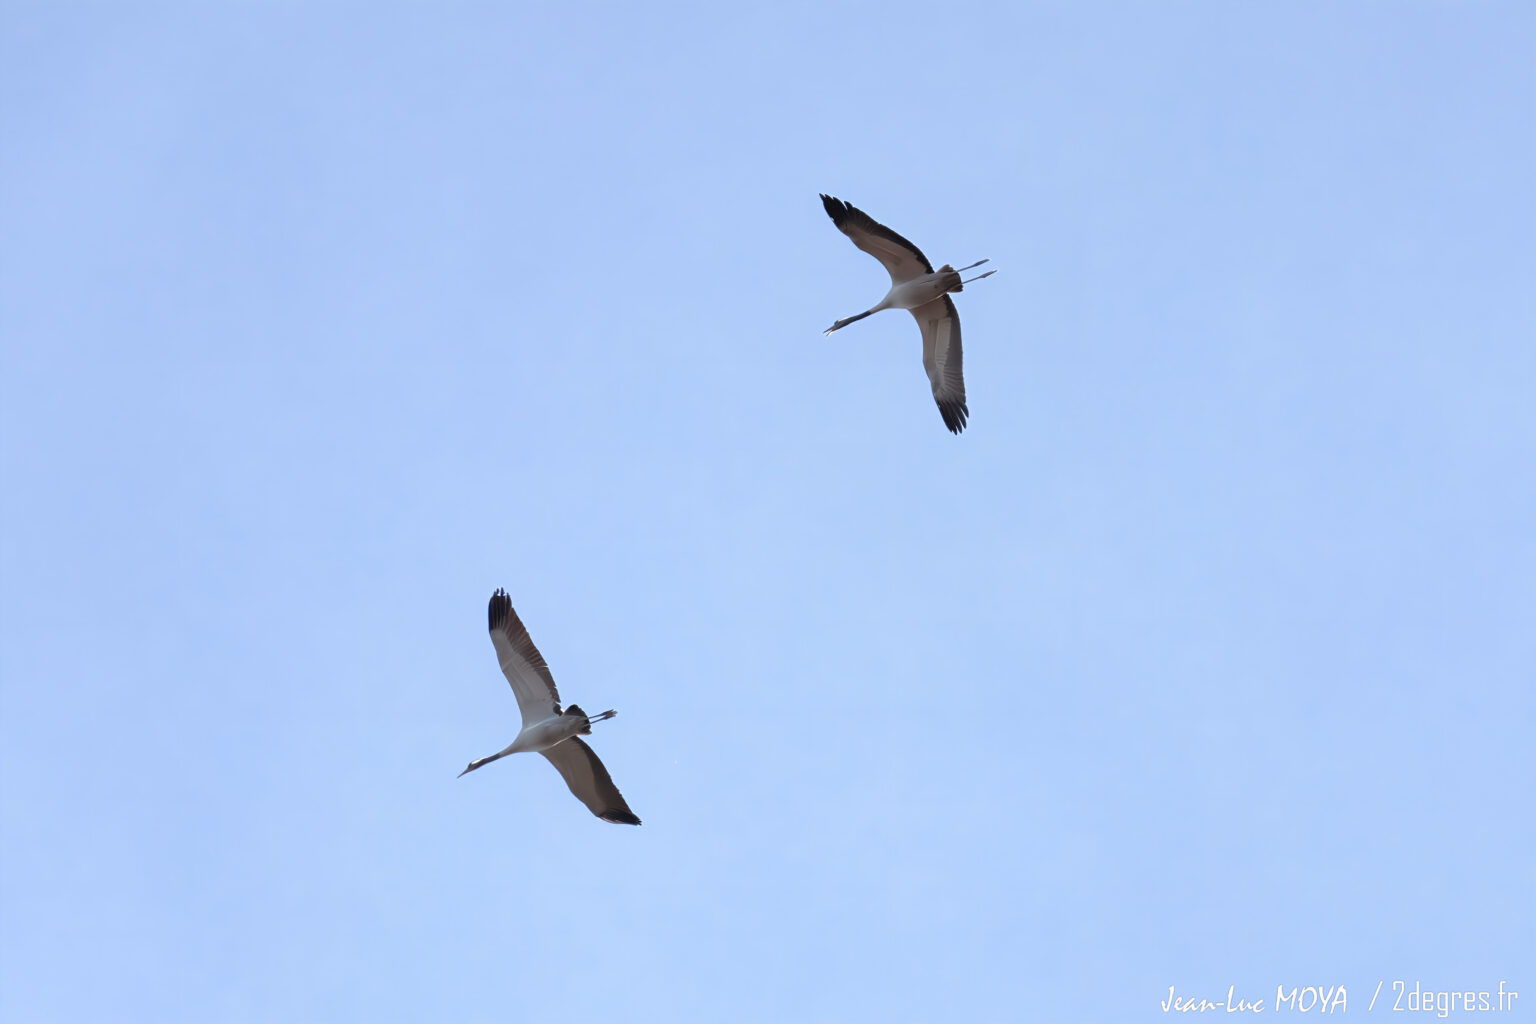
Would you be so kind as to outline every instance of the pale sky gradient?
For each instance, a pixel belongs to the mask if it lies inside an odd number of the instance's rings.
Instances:
[[[1276,986],[1347,985],[1349,1020],[1401,1017],[1366,1005],[1377,983],[1522,991],[1521,1011],[1482,1021],[1536,1021],[1536,6],[1522,3],[978,3],[959,4],[0,4],[0,1016],[9,1021],[1153,1021],[1167,993],[1273,999]],[[465,763],[511,742],[518,715],[485,633],[485,603],[505,586],[571,702],[621,711],[592,738],[644,826],[609,826],[580,807],[542,757],[514,757],[456,781]],[[827,221],[818,191],[849,200],[917,242],[936,263],[992,258],[1000,273],[959,295],[972,425],[951,437],[931,402],[912,317],[887,311],[824,339],[824,327],[879,300],[888,280]]]

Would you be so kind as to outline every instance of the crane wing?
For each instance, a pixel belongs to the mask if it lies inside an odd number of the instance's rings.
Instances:
[[[630,809],[595,752],[577,736],[540,751],[555,767],[565,781],[571,792],[599,818],[614,823],[638,825],[642,822]]]
[[[514,610],[506,592],[499,588],[490,599],[488,613],[490,634],[500,665],[516,696],[525,726],[533,722],[540,721],[561,713],[558,690],[546,663]]]
[[[924,366],[931,383],[932,391],[946,427],[957,435],[965,428],[968,417],[962,368],[961,332],[956,308],[949,296],[945,294],[930,302],[911,310],[922,332]]]
[[[934,272],[931,264],[921,251],[911,242],[891,229],[877,222],[856,207],[828,195],[820,194],[825,209],[837,228],[849,237],[858,248],[875,257],[889,272],[893,285]]]

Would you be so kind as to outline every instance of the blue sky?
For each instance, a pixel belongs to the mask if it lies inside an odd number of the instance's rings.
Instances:
[[[1378,984],[1523,991],[1519,1020],[1536,1020],[1536,697],[1536,14],[1517,3],[522,5],[17,4],[0,7],[0,1015],[9,1020],[1131,1021],[1159,1019],[1165,994],[1274,1000],[1276,986],[1345,986],[1356,1018]],[[592,740],[645,826],[614,828],[588,815],[541,758],[516,757],[459,780],[463,764],[511,742],[518,716],[485,633],[485,603],[504,585],[571,702],[621,711]],[[826,220],[817,192],[846,198],[916,241],[936,263],[992,258],[1000,273],[960,295],[971,427],[953,438],[933,408],[911,317],[888,311],[823,339],[825,325],[877,302],[887,278]]]

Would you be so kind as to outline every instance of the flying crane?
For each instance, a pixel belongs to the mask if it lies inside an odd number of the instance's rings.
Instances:
[[[892,308],[909,309],[918,322],[923,338],[923,362],[945,427],[957,435],[965,428],[968,416],[962,368],[961,334],[957,311],[948,293],[961,291],[964,284],[993,275],[994,269],[962,282],[961,273],[990,261],[984,259],[957,270],[946,264],[935,273],[930,262],[913,243],[851,205],[822,193],[823,206],[837,228],[849,237],[858,248],[875,257],[891,275],[891,288],[883,300],[867,311],[837,321],[824,333],[828,335],[873,313]]]
[[[601,761],[580,736],[590,734],[592,724],[615,717],[613,709],[589,717],[577,704],[562,710],[558,690],[547,665],[512,606],[508,594],[499,588],[489,600],[489,632],[501,666],[512,688],[522,715],[523,727],[511,745],[497,753],[472,761],[459,777],[515,752],[537,752],[543,754],[562,776],[572,793],[599,818],[614,823],[639,825],[642,821],[632,812]]]

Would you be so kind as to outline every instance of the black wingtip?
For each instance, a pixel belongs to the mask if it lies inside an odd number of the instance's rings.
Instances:
[[[637,826],[642,824],[641,819],[629,811],[617,809],[610,809],[597,816],[611,823],[633,825]]]
[[[945,425],[952,433],[958,435],[965,429],[968,419],[968,408],[964,402],[960,402],[947,405],[940,404],[939,409]]]
[[[510,597],[504,589],[498,588],[490,599],[488,609],[488,626],[490,631],[494,631],[505,623],[511,611]]]
[[[825,210],[836,226],[841,227],[843,220],[847,217],[850,206],[839,199],[826,194],[820,194]]]

